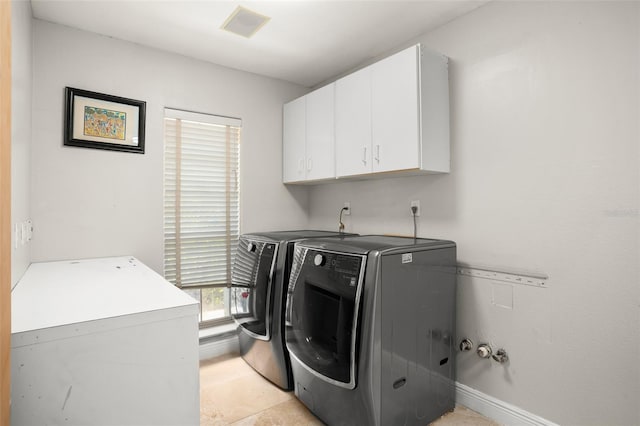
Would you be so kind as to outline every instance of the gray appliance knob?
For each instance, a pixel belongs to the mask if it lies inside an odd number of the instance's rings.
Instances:
[[[316,266],[320,266],[324,265],[325,261],[325,256],[324,256],[321,254],[316,254],[314,258],[314,265]]]

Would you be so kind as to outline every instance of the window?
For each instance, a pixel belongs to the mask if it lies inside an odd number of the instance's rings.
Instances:
[[[241,120],[169,109],[165,109],[164,210],[164,277],[200,302],[200,327],[230,320],[228,285],[231,279],[231,272],[239,235],[239,159]]]

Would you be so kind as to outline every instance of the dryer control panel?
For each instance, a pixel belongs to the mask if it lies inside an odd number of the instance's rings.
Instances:
[[[357,288],[363,257],[330,252],[318,251],[309,249],[306,255],[302,270],[305,276],[305,280],[316,286],[328,291],[334,292],[344,297],[354,298]]]

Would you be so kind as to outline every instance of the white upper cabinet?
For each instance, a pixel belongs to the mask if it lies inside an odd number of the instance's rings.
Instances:
[[[306,175],[306,151],[305,147],[306,141],[306,101],[304,97],[292,101],[284,105],[283,110],[283,183],[303,181]]]
[[[335,138],[336,160],[336,176],[350,176],[371,173],[372,169],[371,126],[372,121],[371,112],[371,68],[367,67],[337,81],[335,88]]]
[[[334,107],[334,84],[331,84],[283,105],[283,183],[301,183],[318,180],[335,178]]]
[[[371,65],[371,109],[373,162],[372,167],[372,172],[385,172],[420,168],[419,90],[418,67],[419,50],[417,45]]]
[[[334,119],[334,84],[330,84],[315,91],[310,93],[306,97],[306,159],[307,163],[306,174],[306,180],[314,180],[331,178],[335,178]]]
[[[449,173],[449,117],[448,58],[415,45],[336,81],[301,98],[306,100],[306,115],[304,121],[306,138],[304,162],[287,157],[287,145],[291,143],[293,130],[286,130],[290,125],[294,130],[297,125],[286,122],[290,119],[285,109],[284,161],[299,161],[295,164],[285,165],[284,182],[311,182],[334,177],[363,177],[380,173],[414,174],[425,173]],[[288,178],[287,169],[300,169],[300,163],[305,170],[303,177]]]

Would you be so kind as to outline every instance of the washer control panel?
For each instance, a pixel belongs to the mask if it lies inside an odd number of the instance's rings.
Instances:
[[[320,287],[347,295],[354,294],[359,280],[360,271],[363,260],[361,256],[315,250],[309,248],[304,262],[303,271],[309,281]]]

